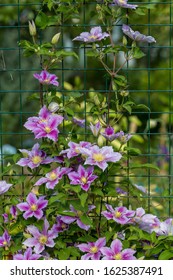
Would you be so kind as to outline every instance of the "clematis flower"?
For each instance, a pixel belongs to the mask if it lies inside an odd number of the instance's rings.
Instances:
[[[33,255],[32,250],[31,248],[27,248],[25,252],[23,253],[25,254],[16,254],[13,256],[13,260],[37,260],[41,257],[43,257],[39,254],[34,254]]]
[[[86,155],[86,160],[84,164],[92,165],[96,165],[104,171],[107,167],[108,166],[107,162],[116,162],[120,160],[122,156],[120,153],[116,152],[114,152],[112,147],[106,146],[100,148],[96,145],[93,146],[88,148],[81,148],[79,149],[82,154],[82,155]]]
[[[58,138],[58,132],[59,134],[58,125],[60,125],[62,123],[63,119],[63,117],[57,114],[52,113],[45,107],[47,106],[43,106],[40,111],[38,117],[32,117],[28,118],[28,119],[24,125],[24,127],[33,132],[35,136],[36,139],[39,139],[43,137],[46,137],[56,142]]]
[[[40,147],[40,146],[37,142],[33,147],[31,151],[29,151],[25,149],[19,149],[20,152],[26,155],[26,157],[20,159],[16,164],[17,164],[23,167],[26,166],[31,167],[29,168],[33,169],[37,167],[41,164],[48,164],[54,161],[52,158],[48,157],[47,156],[45,152],[39,149]]]
[[[108,220],[114,219],[113,220],[120,224],[127,224],[131,223],[131,219],[134,217],[135,213],[136,212],[132,210],[128,210],[126,207],[122,206],[114,208],[110,205],[109,204],[105,204],[106,207],[108,211],[102,211],[102,215]]]
[[[34,184],[37,186],[39,186],[43,184],[46,184],[46,187],[49,189],[54,189],[54,188],[59,182],[59,180],[61,180],[63,176],[64,175],[68,173],[70,170],[71,172],[71,168],[64,168],[66,167],[62,168],[59,167],[55,169],[45,175],[46,176],[41,178]]]
[[[111,36],[108,33],[104,32],[102,32],[102,30],[100,26],[95,27],[91,28],[90,32],[83,32],[78,36],[73,39],[73,41],[81,41],[85,43],[90,43],[98,41],[100,41],[105,38]]]
[[[12,185],[13,184],[9,184],[5,182],[7,181],[0,181],[0,195],[5,193],[9,190]]]
[[[81,148],[87,148],[91,147],[92,144],[88,142],[82,141],[81,141],[78,143],[77,143],[70,141],[68,144],[69,148],[70,149],[68,149],[61,151],[60,155],[62,155],[66,154],[68,159],[78,156],[81,154],[80,149]]]
[[[171,218],[169,218],[164,221],[160,223],[160,230],[158,235],[165,235],[169,236],[167,235],[172,236],[173,234],[173,219]]]
[[[124,144],[129,141],[132,136],[133,135],[127,134],[126,134],[122,131],[116,133],[116,138],[118,138],[121,143]]]
[[[106,243],[106,239],[104,236],[103,238],[99,238],[96,242],[88,242],[87,244],[83,243],[76,246],[77,247],[83,252],[87,252],[87,254],[84,254],[81,258],[82,260],[86,260],[90,259],[95,260],[100,260],[101,254],[101,250]]]
[[[85,119],[78,119],[73,117],[72,121],[74,121],[72,122],[83,128],[85,127]]]
[[[59,82],[57,81],[58,77],[56,75],[52,74],[51,74],[45,70],[43,70],[40,74],[36,73],[33,75],[41,84],[46,85],[50,85],[50,84],[54,85],[58,87],[59,86]]]
[[[27,239],[22,243],[28,247],[34,247],[34,251],[36,254],[40,254],[45,248],[45,246],[53,248],[55,244],[54,239],[59,235],[53,229],[49,230],[49,222],[45,218],[42,231],[39,231],[37,227],[31,225],[27,227],[28,232],[34,236],[32,237]]]
[[[71,204],[70,206],[70,212],[75,214],[75,216],[62,216],[61,219],[64,223],[69,224],[70,224],[76,221],[77,225],[82,229],[87,230],[85,231],[89,230],[90,226],[85,224],[81,221],[81,217],[83,214],[83,212],[81,211],[76,210]],[[94,205],[90,205],[88,208],[88,210],[86,214],[90,213],[89,212],[95,208],[95,206]],[[65,211],[64,212],[65,214]]]
[[[57,216],[56,220],[56,224],[54,224],[52,228],[55,232],[59,233],[60,232],[64,232],[62,231],[68,230],[69,226],[69,224],[68,224],[64,222],[63,223],[62,216],[60,215],[58,216]]]
[[[92,131],[93,134],[96,138],[98,136],[102,127],[99,121],[94,125],[91,123],[90,122],[90,127],[89,125],[91,131]]]
[[[79,165],[77,172],[70,172],[68,175],[69,179],[71,180],[70,183],[70,184],[75,185],[80,185],[83,190],[88,191],[89,188],[91,184],[98,176],[94,175],[93,174],[94,168],[92,167],[90,167],[86,169],[81,165]]]
[[[133,40],[139,42],[137,41],[142,42],[153,43],[157,43],[156,42],[155,38],[151,36],[147,36],[142,34],[138,31],[134,31],[127,25],[123,24],[122,29],[123,33],[129,37]]]
[[[113,0],[113,3],[110,5],[114,5],[124,8],[135,9],[139,6],[138,5],[134,5],[126,3],[129,1],[127,0]]]
[[[10,244],[11,236],[9,235],[7,230],[6,229],[1,237],[0,235],[0,247],[8,247]]]
[[[17,208],[21,211],[26,213],[23,214],[24,219],[27,219],[34,216],[36,218],[39,220],[40,219],[43,217],[43,213],[42,209],[43,209],[47,206],[48,202],[48,201],[44,199],[44,196],[42,196],[37,199],[36,195],[35,194],[31,192],[32,193],[29,193],[26,199],[27,202],[25,202],[17,204]]]
[[[101,253],[105,256],[101,259],[104,260],[134,260],[137,258],[132,255],[134,255],[136,251],[131,249],[126,249],[122,250],[122,243],[119,239],[115,239],[111,244],[109,249],[109,247],[103,247],[100,249]]]
[[[145,187],[135,184],[133,185],[139,190],[144,193],[147,193],[147,191]]]
[[[105,137],[107,140],[112,141],[116,139],[118,137],[114,130],[114,128],[110,126],[108,126],[103,133],[100,134]]]

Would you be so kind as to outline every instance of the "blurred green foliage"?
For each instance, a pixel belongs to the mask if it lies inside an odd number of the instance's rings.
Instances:
[[[0,99],[1,113],[0,130],[2,131],[1,146],[8,143],[20,149],[22,142],[25,147],[32,146],[33,137],[26,133],[22,126],[28,116],[33,114],[38,108],[38,103],[29,102],[39,89],[37,83],[33,79],[33,73],[41,71],[42,63],[38,57],[24,57],[22,49],[18,45],[21,40],[31,40],[28,28],[28,20],[35,20],[38,31],[38,37],[41,43],[50,41],[54,34],[61,31],[61,37],[57,49],[64,45],[68,51],[75,51],[79,57],[79,61],[71,57],[64,58],[53,70],[58,76],[61,84],[60,91],[65,93],[63,102],[67,102],[78,93],[78,104],[73,105],[79,118],[85,118],[92,111],[92,107],[86,107],[83,92],[89,91],[88,95],[95,97],[94,91],[100,92],[100,100],[106,92],[109,81],[99,62],[91,57],[83,58],[87,50],[78,48],[78,44],[71,42],[73,38],[83,31],[89,31],[90,27],[101,24],[96,11],[96,1],[85,1],[86,4],[81,7],[82,0],[78,1],[28,0],[10,0],[4,0],[0,6],[1,10],[0,19]],[[150,34],[156,38],[157,43],[151,47],[143,46],[143,52],[147,55],[141,59],[129,62],[122,70],[126,75],[132,100],[138,104],[145,104],[151,111],[138,107],[128,116],[122,118],[120,125],[125,130],[129,130],[134,136],[131,143],[137,148],[142,146],[144,155],[143,159],[144,163],[157,163],[161,170],[161,175],[172,174],[172,158],[167,155],[172,152],[172,140],[171,136],[172,128],[172,70],[172,18],[170,2],[158,0],[151,2],[149,12],[144,8],[139,9],[132,21],[128,19],[128,13],[124,15],[126,22],[131,25],[134,30],[138,30],[145,35]],[[139,183],[149,184],[158,195],[171,195],[167,187],[170,183],[169,177],[155,177],[152,172],[142,171],[140,175],[135,170],[131,177]],[[117,26],[113,31],[113,38],[118,44],[122,34],[121,27]],[[154,203],[162,209],[162,203],[160,198],[156,199]],[[120,54],[118,59],[119,66],[123,59]],[[66,9],[71,9],[71,15],[66,14]],[[113,63],[108,55],[107,62]],[[136,155],[136,160],[141,159],[140,155]],[[146,1],[139,1],[145,6]],[[87,117],[88,122],[92,119]]]

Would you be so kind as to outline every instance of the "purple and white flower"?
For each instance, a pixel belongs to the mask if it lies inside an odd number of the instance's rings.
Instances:
[[[127,134],[126,134],[122,131],[116,133],[116,138],[118,138],[121,143],[124,144],[129,141],[132,136],[133,135]]]
[[[68,173],[68,176],[71,181],[70,180],[70,184],[75,185],[80,185],[83,190],[88,191],[88,188],[89,190],[91,183],[99,176],[93,175],[94,168],[93,167],[89,167],[86,169],[81,165],[79,165],[77,172],[72,172]]]
[[[50,85],[50,84],[54,85],[58,87],[59,86],[59,82],[57,81],[58,77],[56,75],[52,74],[51,74],[45,70],[43,70],[40,74],[36,73],[33,75],[41,84],[46,85]]]
[[[138,5],[128,4],[128,2],[127,4],[128,0],[113,0],[113,3],[110,5],[115,5],[123,8],[130,9],[135,9],[139,6]]]
[[[41,178],[34,184],[37,186],[39,186],[43,184],[46,184],[46,187],[49,189],[54,189],[55,187],[59,182],[62,179],[63,175],[64,175],[71,171],[71,168],[65,168],[67,167],[61,168],[59,167],[55,169],[45,175],[46,176]]]
[[[118,137],[114,130],[114,128],[110,126],[108,126],[104,131],[104,132],[100,134],[105,137],[107,140],[112,141],[116,139]]]
[[[69,229],[69,224],[65,223],[62,219],[62,216],[60,215],[58,216],[57,216],[56,220],[56,224],[54,224],[52,228],[55,232],[60,233],[58,232],[63,232]]]
[[[5,193],[9,190],[12,185],[13,184],[9,184],[5,182],[7,181],[0,181],[0,195]]]
[[[11,236],[9,235],[7,230],[6,229],[1,237],[0,235],[0,247],[8,247],[10,244]]]
[[[83,128],[85,127],[85,121],[86,123],[85,119],[78,119],[74,117],[72,119],[73,123],[74,123]]]
[[[77,143],[70,141],[68,144],[69,148],[65,150],[61,151],[60,155],[62,155],[66,154],[68,159],[78,156],[81,154],[80,148],[87,148],[91,147],[92,144],[89,142],[82,141],[78,143]]]
[[[55,245],[54,239],[58,236],[58,232],[57,234],[53,229],[48,230],[49,228],[49,222],[45,218],[42,231],[39,231],[37,227],[31,225],[27,227],[28,232],[34,236],[32,237],[27,239],[22,243],[28,247],[34,247],[34,251],[36,254],[40,254],[45,248],[45,246],[53,248]]]
[[[81,218],[83,214],[83,212],[79,210],[76,210],[71,204],[70,207],[70,211],[67,211],[73,213],[75,215],[73,216],[62,216],[61,219],[64,223],[69,224],[74,223],[72,222],[76,222],[78,226],[82,229],[87,230],[85,231],[89,230],[90,226],[91,225],[88,225],[84,224],[81,220]],[[93,205],[89,205],[88,210],[86,214],[87,214],[95,208],[95,206]],[[65,213],[66,211],[64,211],[64,215]]]
[[[40,219],[43,217],[43,209],[47,206],[48,202],[48,201],[44,199],[44,196],[42,196],[37,199],[36,195],[35,194],[31,192],[32,193],[29,193],[26,199],[26,202],[21,203],[17,204],[17,208],[21,211],[26,213],[23,214],[24,219],[27,219],[34,216],[36,218],[39,220]]]
[[[41,257],[43,257],[39,254],[34,254],[33,255],[32,250],[31,248],[27,248],[25,252],[24,253],[24,254],[19,253],[14,255],[13,258],[13,260],[37,260]]]
[[[104,257],[103,256],[102,260],[134,260],[137,258],[132,255],[134,255],[136,251],[131,249],[126,249],[122,250],[123,246],[122,247],[122,243],[119,239],[115,239],[111,244],[109,249],[109,247],[102,247],[100,250]]]
[[[88,259],[96,260],[100,260],[101,254],[101,250],[106,244],[106,239],[104,236],[103,238],[99,238],[96,242],[88,242],[87,244],[85,243],[80,244],[75,247],[77,247],[83,252],[88,252],[82,256],[81,259],[84,260],[90,260]]]
[[[100,41],[110,36],[108,33],[104,32],[102,32],[102,30],[100,26],[95,27],[91,28],[90,32],[83,32],[78,36],[73,39],[73,41],[81,41],[85,43],[90,43]]]
[[[108,220],[113,220],[122,225],[131,223],[131,219],[134,217],[135,213],[136,212],[132,210],[128,210],[126,207],[122,206],[114,208],[110,205],[109,204],[105,204],[106,207],[108,211],[102,211],[102,215]]]
[[[155,38],[151,36],[147,36],[143,34],[142,34],[138,31],[134,31],[127,25],[123,24],[122,29],[123,33],[133,40],[139,42],[155,43],[156,43],[156,42]]]
[[[36,139],[39,139],[43,137],[46,137],[54,141],[57,141],[59,132],[58,127],[62,122],[63,121],[63,117],[57,114],[52,113],[45,107],[47,106],[43,106],[40,111],[38,117],[32,117],[28,118],[28,119],[24,125],[24,127],[33,132],[35,136]]]
[[[40,147],[40,146],[37,142],[33,147],[31,151],[25,150],[27,149],[19,149],[19,151],[25,155],[27,156],[25,157],[20,159],[16,164],[17,164],[23,167],[26,166],[31,167],[29,168],[33,169],[37,167],[41,165],[39,164],[48,164],[54,161],[52,158],[48,157],[44,151],[39,149]]]
[[[106,146],[100,148],[96,145],[93,146],[88,148],[81,148],[79,149],[81,153],[87,157],[84,164],[93,165],[95,165],[102,169],[104,171],[108,166],[107,162],[116,162],[120,160],[122,156],[120,153],[116,152],[114,152],[112,147]]]
[[[91,123],[90,124],[89,128],[90,126],[90,129],[95,137],[99,137],[98,136],[102,127],[99,121],[94,125]]]

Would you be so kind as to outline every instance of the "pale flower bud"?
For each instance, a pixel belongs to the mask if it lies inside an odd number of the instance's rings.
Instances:
[[[33,20],[31,21],[29,21],[29,32],[31,36],[35,36],[36,34],[37,33],[35,24]]]
[[[51,102],[48,107],[49,111],[51,111],[53,113],[57,111],[59,109],[59,105],[55,102]]]
[[[120,92],[120,95],[125,97],[129,95],[129,91],[123,90]]]
[[[61,33],[59,33],[55,34],[52,38],[51,43],[54,45],[58,43]]]

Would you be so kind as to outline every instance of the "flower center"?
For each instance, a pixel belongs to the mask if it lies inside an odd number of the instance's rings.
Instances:
[[[49,84],[50,83],[50,79],[46,78],[48,79],[46,79],[43,81],[45,84]]]
[[[82,211],[78,210],[77,213],[78,218],[79,217],[83,215]]]
[[[51,181],[52,180],[53,181],[54,180],[58,177],[57,176],[55,172],[51,172],[49,177]]]
[[[98,247],[96,246],[94,246],[90,248],[90,253],[97,253],[98,251]]]
[[[117,211],[114,213],[114,214],[116,218],[120,218],[121,216],[121,212]]]
[[[36,211],[38,208],[39,207],[35,204],[32,204],[30,208],[32,211]]]
[[[86,184],[87,182],[87,178],[86,177],[82,177],[81,180],[82,183]]]
[[[112,257],[116,260],[122,260],[122,256],[121,253],[118,253],[116,254]]]
[[[75,146],[75,151],[78,155],[80,152],[80,150],[76,147]]]
[[[7,245],[7,241],[3,241],[3,245],[6,246]]]
[[[42,160],[40,156],[36,156],[32,157],[32,162],[35,164],[37,164],[41,162]]]
[[[95,153],[93,154],[93,158],[96,162],[100,162],[104,160],[104,156],[100,153]]]
[[[91,39],[97,39],[97,36],[93,35],[92,35],[87,38]]]
[[[45,129],[44,129],[46,133],[50,133],[51,132],[51,128],[48,126],[46,126]]]
[[[43,235],[42,234],[39,238],[39,242],[42,244],[46,244],[47,240],[48,240],[47,236]]]

